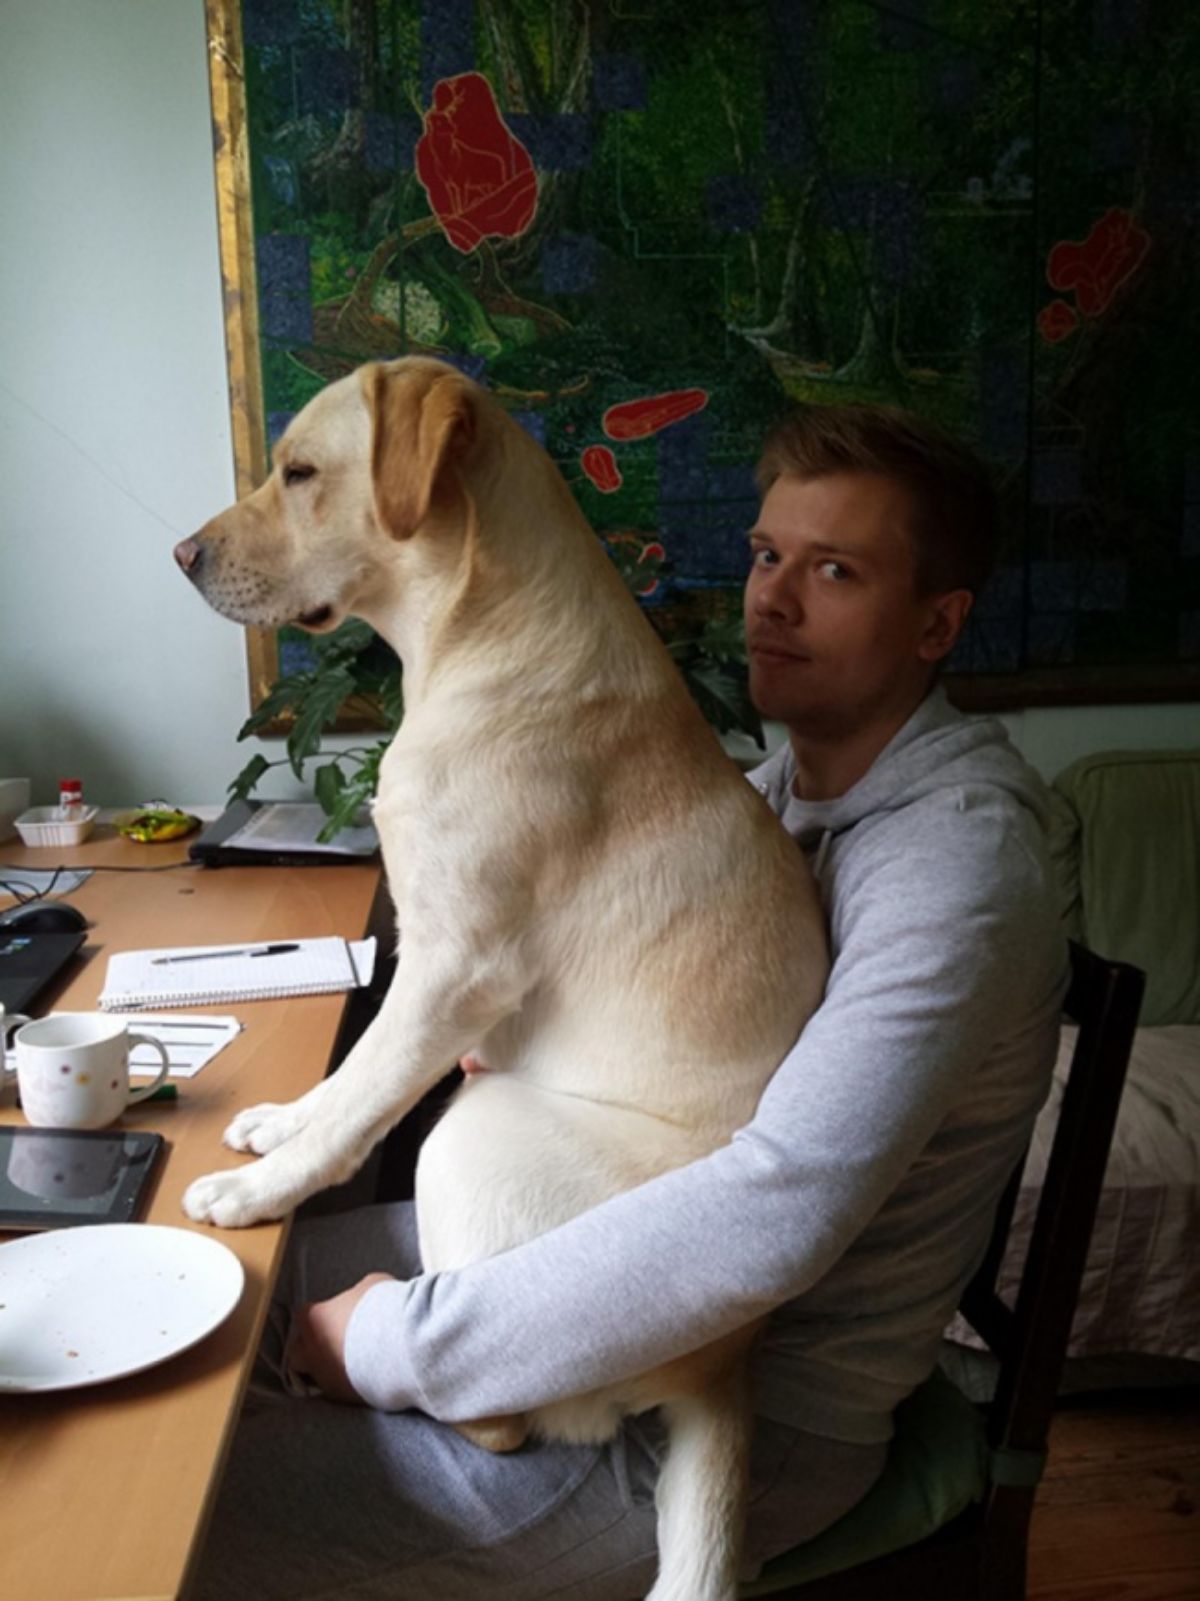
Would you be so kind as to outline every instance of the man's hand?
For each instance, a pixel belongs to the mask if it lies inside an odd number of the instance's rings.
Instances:
[[[381,1272],[367,1275],[354,1286],[325,1301],[303,1304],[294,1311],[286,1356],[287,1364],[291,1371],[308,1376],[328,1399],[349,1404],[362,1404],[362,1399],[352,1386],[345,1369],[345,1345],[347,1328],[352,1315],[363,1296],[377,1283],[395,1282],[391,1275]]]

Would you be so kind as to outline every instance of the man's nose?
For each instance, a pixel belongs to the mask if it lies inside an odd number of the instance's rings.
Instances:
[[[178,565],[184,573],[194,577],[203,556],[202,548],[195,538],[189,537],[176,545],[173,552],[174,558]]]
[[[755,613],[762,617],[773,617],[794,621],[799,620],[803,613],[803,601],[794,579],[789,581],[777,567],[760,570],[752,595],[752,603]]]

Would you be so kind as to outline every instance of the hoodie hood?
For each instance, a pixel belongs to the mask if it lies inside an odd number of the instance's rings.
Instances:
[[[1042,779],[1014,748],[1002,724],[992,718],[968,718],[951,706],[942,687],[936,685],[859,781],[844,794],[831,800],[806,802],[791,793],[797,770],[794,755],[787,739],[769,759],[747,775],[804,849],[810,849],[853,827],[865,816],[897,811],[934,793],[1000,787],[1030,811],[1044,830],[1049,818],[1049,799]]]

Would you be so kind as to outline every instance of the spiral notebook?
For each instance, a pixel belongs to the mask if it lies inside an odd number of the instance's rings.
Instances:
[[[240,946],[177,947],[114,953],[109,959],[104,988],[98,1000],[102,1010],[131,1010],[225,1003],[347,991],[368,984],[373,972],[376,944],[374,938],[349,943],[338,936],[294,941],[256,941]]]

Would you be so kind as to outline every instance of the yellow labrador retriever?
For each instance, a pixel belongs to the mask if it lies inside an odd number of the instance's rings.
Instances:
[[[819,1000],[828,963],[816,890],[798,849],[724,754],[546,453],[481,389],[442,362],[411,358],[368,366],[322,391],[294,420],[277,447],[270,480],[176,549],[177,561],[216,610],[239,623],[330,631],[352,613],[374,626],[403,659],[406,714],[382,764],[375,816],[402,935],[397,975],[377,1015],[336,1074],[294,1103],[253,1107],[233,1119],[225,1143],[262,1159],[196,1180],[183,1199],[189,1217],[231,1227],[282,1215],[319,1189],[348,1179],[380,1138],[468,1051],[489,1069],[469,1076],[420,1153],[416,1199],[423,1261],[444,1270],[510,1247],[623,1190],[718,1147],[751,1118],[762,1089]],[[613,1389],[466,1430],[492,1449],[511,1449],[529,1430],[554,1439],[604,1440],[624,1414],[662,1405],[670,1441],[659,1489],[660,1572],[652,1601],[728,1601],[734,1594],[749,1420],[739,1380],[751,1331]]]

